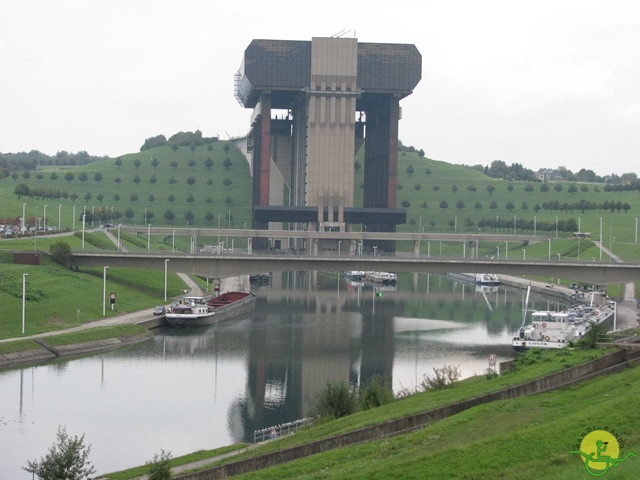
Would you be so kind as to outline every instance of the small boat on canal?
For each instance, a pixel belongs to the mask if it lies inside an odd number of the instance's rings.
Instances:
[[[253,310],[255,302],[255,293],[247,291],[230,291],[213,298],[209,298],[200,296],[187,296],[178,301],[173,302],[165,314],[166,323],[171,326],[184,327],[198,327],[211,325],[239,315],[251,312]]]

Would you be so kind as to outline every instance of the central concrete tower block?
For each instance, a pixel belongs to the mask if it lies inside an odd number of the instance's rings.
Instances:
[[[406,222],[406,210],[397,208],[397,149],[401,99],[412,93],[421,76],[421,57],[414,45],[397,44],[358,43],[357,38],[314,38],[310,41],[255,40],[247,47],[241,66],[235,77],[235,95],[242,106],[253,109],[247,143],[253,174],[253,227],[267,229],[272,225],[280,228],[340,231],[350,231],[353,225],[372,231],[395,231],[396,225]],[[363,205],[355,205],[354,167],[355,155],[364,143]],[[391,246],[378,243],[379,250],[389,250]],[[322,249],[331,249],[330,245],[320,245]]]

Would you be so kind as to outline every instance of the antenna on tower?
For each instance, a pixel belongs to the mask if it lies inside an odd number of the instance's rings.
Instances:
[[[332,35],[331,34],[331,38],[340,38],[345,35],[352,31],[353,30],[342,30],[338,32]]]

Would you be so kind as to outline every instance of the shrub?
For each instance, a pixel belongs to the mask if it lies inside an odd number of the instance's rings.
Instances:
[[[459,366],[450,366],[446,365],[441,368],[433,368],[434,376],[423,375],[423,379],[421,383],[421,388],[424,390],[439,390],[453,387],[459,381],[461,374]]]
[[[364,388],[360,390],[360,394],[359,405],[362,410],[366,410],[390,403],[394,400],[394,394],[386,378],[379,375],[374,375],[371,380]]]
[[[170,464],[171,452],[166,452],[162,449],[160,454],[155,454],[152,459],[146,462],[145,464],[148,468],[148,480],[170,480],[172,477]]]
[[[335,419],[355,413],[357,409],[357,395],[356,391],[343,382],[328,382],[326,386],[321,392],[317,399],[312,413],[323,418]]]

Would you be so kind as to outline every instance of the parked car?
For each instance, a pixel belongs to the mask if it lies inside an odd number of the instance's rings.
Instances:
[[[156,306],[153,310],[153,314],[156,315],[164,315],[166,312],[166,310],[164,306]]]

